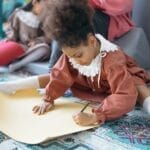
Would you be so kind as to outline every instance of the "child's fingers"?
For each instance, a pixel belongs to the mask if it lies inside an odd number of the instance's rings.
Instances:
[[[40,106],[37,105],[33,107],[32,111],[36,113],[38,110]]]
[[[76,115],[74,115],[72,116],[75,121],[76,119]]]
[[[85,118],[82,118],[82,115],[79,113],[78,115],[74,115],[73,118],[76,124],[85,126],[86,124],[87,126],[87,122],[83,119]]]
[[[37,106],[34,106],[32,109],[32,111],[36,111],[35,110]]]
[[[79,116],[77,115],[75,116],[74,117],[75,120],[79,120]]]
[[[38,115],[41,115],[42,110],[42,106],[41,108],[40,106],[37,112]]]
[[[42,105],[38,105],[34,106],[32,110],[33,112],[38,114],[39,115],[45,114],[44,113],[49,111],[51,109],[52,105],[52,104],[47,105],[44,103],[40,104]]]
[[[53,106],[52,105],[48,105],[46,108],[45,112],[48,112]]]
[[[36,106],[33,108],[33,112],[36,113],[39,111],[40,107],[41,106]]]
[[[79,116],[75,115],[77,116],[73,116],[73,120],[78,124],[80,124],[80,121]]]
[[[90,125],[94,123],[94,119],[93,121],[92,116],[86,113],[79,113],[75,115],[74,114],[73,118],[75,122],[79,125],[85,126]]]
[[[73,117],[75,117],[80,115],[80,112],[78,112],[74,114],[73,113]]]
[[[76,124],[80,125],[80,122],[79,121],[75,121]]]
[[[45,113],[46,111],[46,106],[42,106],[44,107],[41,107],[40,114],[41,115]]]
[[[76,124],[79,124],[79,120],[75,117],[73,117],[73,121],[74,120]]]
[[[44,114],[44,111],[45,107],[44,106],[40,106],[38,111],[37,114],[40,115]]]

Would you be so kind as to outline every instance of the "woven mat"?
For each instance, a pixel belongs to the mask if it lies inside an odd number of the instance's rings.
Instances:
[[[110,150],[144,150],[150,150],[150,117],[146,114],[142,112],[141,107],[137,106],[133,111],[129,113],[125,116],[118,120],[112,121],[106,123],[102,126],[95,129],[91,129],[91,130],[66,136],[53,140],[51,140],[48,142],[36,145],[29,145],[18,142],[8,137],[2,133],[0,133],[0,150],[54,150]],[[5,73],[0,72],[0,81],[5,81],[20,77],[23,77],[24,75],[28,76],[29,74],[25,72],[18,72],[14,74]]]

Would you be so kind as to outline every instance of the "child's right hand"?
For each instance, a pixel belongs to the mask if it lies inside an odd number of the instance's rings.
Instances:
[[[35,113],[39,115],[41,115],[47,112],[51,109],[53,108],[54,104],[50,102],[47,102],[43,100],[43,102],[41,104],[34,106],[32,110],[34,114]]]

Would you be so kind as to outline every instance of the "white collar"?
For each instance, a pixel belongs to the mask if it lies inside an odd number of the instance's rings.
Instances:
[[[73,68],[77,69],[80,73],[88,77],[93,77],[98,74],[100,66],[100,57],[101,59],[100,54],[98,54],[92,61],[90,64],[91,65],[85,66],[87,65],[81,65],[76,63],[73,58],[69,58],[69,60],[73,66]]]
[[[100,34],[95,34],[95,35],[97,38],[101,43],[101,47],[100,48],[101,52],[104,51],[108,52],[113,51],[114,51],[118,50],[118,46],[114,44],[106,39]]]
[[[101,72],[101,60],[103,56],[104,58],[107,54],[106,52],[114,51],[118,50],[118,46],[105,39],[102,35],[98,34],[94,35],[98,38],[99,41],[100,39],[101,44],[100,53],[94,58],[90,64],[90,65],[87,66],[78,64],[75,62],[73,58],[69,58],[69,60],[71,63],[73,67],[74,68],[78,70],[81,74],[86,76],[89,77],[93,77],[97,75]]]
[[[39,20],[38,16],[37,16],[31,12],[28,12],[23,10],[19,10],[18,12],[17,10],[16,16],[24,23],[29,26],[33,28],[38,28],[39,26],[40,21]]]

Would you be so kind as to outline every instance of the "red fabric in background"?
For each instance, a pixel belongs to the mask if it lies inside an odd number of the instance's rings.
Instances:
[[[19,44],[15,42],[10,41],[6,42],[4,41],[0,41],[0,66],[8,65],[10,63],[14,60],[18,58],[20,56],[24,54],[24,51],[20,44]]]
[[[110,23],[108,33],[108,38],[111,42],[112,41],[116,38],[118,38],[129,31],[129,30],[133,29],[134,25],[131,18],[131,15],[130,15],[132,11],[134,3],[134,0],[89,0],[90,4],[95,8],[98,9],[103,12],[110,16]]]

